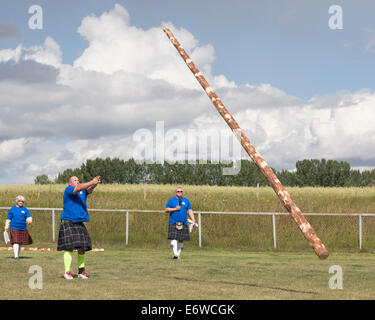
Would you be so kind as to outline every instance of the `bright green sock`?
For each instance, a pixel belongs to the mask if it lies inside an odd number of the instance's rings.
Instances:
[[[72,261],[72,255],[73,253],[69,251],[65,251],[64,256],[64,262],[65,268],[65,272],[70,271],[70,269]]]
[[[85,266],[85,254],[78,254],[78,268],[84,268]]]

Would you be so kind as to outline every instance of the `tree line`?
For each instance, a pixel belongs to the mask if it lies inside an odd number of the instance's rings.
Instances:
[[[166,162],[162,164],[158,163],[140,163],[131,158],[127,161],[109,157],[105,159],[97,158],[93,160],[88,160],[78,168],[65,170],[52,180],[45,174],[37,176],[34,180],[35,184],[66,184],[70,176],[76,176],[82,181],[87,181],[100,174],[102,183],[109,184],[117,183],[122,184],[175,184],[231,186],[269,186],[268,182],[253,162],[249,160],[243,160],[235,165],[240,169],[238,173],[233,175],[223,175],[223,169],[233,167],[233,164],[216,163],[209,161],[205,163],[191,164],[187,162],[182,162],[171,164]],[[355,187],[371,186],[375,184],[375,169],[367,171],[352,170],[348,162],[322,159],[307,159],[296,162],[296,171],[278,170],[272,169],[284,186],[292,186]]]

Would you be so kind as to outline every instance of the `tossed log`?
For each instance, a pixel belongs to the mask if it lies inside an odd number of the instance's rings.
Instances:
[[[304,236],[320,259],[324,259],[328,257],[328,251],[310,224],[297,206],[272,170],[256,150],[249,140],[245,135],[233,117],[223,104],[212,88],[198,69],[180,44],[168,28],[164,26],[163,30],[177,50],[180,55],[183,59],[214,105],[217,110],[240,141],[240,143],[265,177],[270,184],[281,201],[292,217]]]

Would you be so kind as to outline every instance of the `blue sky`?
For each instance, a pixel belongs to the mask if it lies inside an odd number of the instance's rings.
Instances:
[[[269,83],[291,94],[307,100],[315,95],[329,94],[341,90],[355,91],[364,88],[374,89],[373,72],[375,65],[375,45],[366,51],[366,46],[375,37],[375,23],[373,16],[375,5],[373,1],[218,1],[211,0],[197,1],[162,0],[108,1],[91,0],[87,1],[50,1],[3,1],[0,17],[0,21],[14,23],[22,32],[21,38],[11,41],[0,41],[0,48],[15,47],[20,41],[26,45],[42,44],[46,36],[52,36],[59,44],[63,52],[63,63],[72,63],[87,46],[87,42],[76,32],[82,19],[89,14],[99,15],[104,11],[110,10],[116,2],[125,6],[130,15],[132,25],[146,29],[159,26],[164,21],[170,21],[177,27],[183,27],[193,33],[201,44],[212,44],[215,48],[217,60],[213,63],[214,72],[225,74],[227,78],[238,83],[250,82],[256,84]],[[28,8],[34,4],[38,4],[43,8],[44,30],[31,30],[27,24],[29,17]],[[331,30],[328,26],[329,14],[328,9],[333,4],[340,5],[343,10],[343,30]]]
[[[163,121],[166,132],[179,131],[183,135],[192,129],[203,136],[229,130],[162,31],[162,25],[168,25],[203,73],[259,152],[273,168],[294,170],[296,161],[310,158],[348,161],[353,168],[370,169],[375,167],[374,91],[375,41],[375,1],[333,1],[267,0],[263,1],[165,0],[134,0],[128,1],[70,0],[2,1],[0,16],[0,184],[31,183],[37,175],[48,174],[51,179],[67,168],[79,167],[84,161],[97,157],[117,157],[125,159],[132,157],[139,146],[140,136],[146,131],[154,135],[157,121]],[[28,27],[31,5],[39,5],[43,10],[43,30],[33,30]],[[343,29],[332,30],[329,26],[331,5],[339,5],[343,13]],[[158,160],[160,150],[155,144],[150,147]],[[187,154],[181,149],[176,154]]]

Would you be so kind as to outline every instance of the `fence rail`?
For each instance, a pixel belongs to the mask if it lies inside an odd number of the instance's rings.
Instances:
[[[272,216],[272,228],[273,246],[275,250],[277,247],[277,235],[276,216],[282,216],[289,215],[289,213],[283,212],[231,212],[199,211],[195,211],[195,213],[198,217],[198,237],[199,247],[202,247],[202,215],[208,214],[227,215],[242,215],[265,216]],[[362,217],[375,217],[375,213],[304,213],[305,216],[327,216],[354,217],[358,217],[358,245],[359,249],[362,249],[363,227],[363,221]],[[123,209],[88,209],[89,212],[111,212],[126,213],[125,230],[125,242],[128,246],[129,238],[129,213],[163,213],[168,214],[163,210],[145,210]],[[52,241],[56,242],[56,212],[62,212],[63,208],[32,208],[28,207],[28,210],[33,211],[47,211],[51,212],[52,236]],[[11,207],[0,207],[0,210],[9,210]]]

